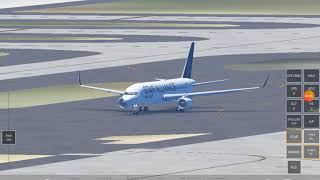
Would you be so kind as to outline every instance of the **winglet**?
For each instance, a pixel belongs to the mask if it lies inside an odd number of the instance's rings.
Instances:
[[[269,73],[262,87],[263,89],[265,87],[269,79],[270,73]]]
[[[82,85],[80,73],[80,70],[78,73],[78,81],[79,85]]]

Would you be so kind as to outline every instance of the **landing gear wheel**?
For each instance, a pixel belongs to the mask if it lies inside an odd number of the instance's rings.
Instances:
[[[133,111],[133,115],[138,115],[139,113],[139,111]]]
[[[176,112],[184,112],[184,109],[180,107],[176,107]]]
[[[150,111],[149,110],[148,106],[144,106],[143,109],[143,111],[148,112],[146,111]]]
[[[139,107],[139,112],[140,112],[144,111],[144,107],[142,106]]]
[[[139,105],[133,105],[133,115],[135,115],[139,114],[140,109],[141,108],[137,106]]]

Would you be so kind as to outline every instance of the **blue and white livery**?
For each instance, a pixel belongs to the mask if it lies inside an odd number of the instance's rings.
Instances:
[[[79,83],[81,87],[89,88],[106,92],[119,94],[121,96],[118,101],[119,106],[122,108],[130,108],[133,110],[133,114],[138,114],[139,112],[148,111],[148,105],[157,104],[162,104],[170,102],[176,102],[176,112],[183,112],[184,110],[192,108],[192,98],[198,96],[205,96],[210,95],[230,93],[242,91],[258,89],[265,86],[269,78],[269,74],[262,87],[253,87],[233,89],[217,90],[213,91],[193,92],[193,87],[206,84],[222,82],[228,80],[228,79],[217,80],[197,83],[195,80],[191,79],[194,48],[194,43],[192,43],[189,53],[184,66],[184,69],[180,78],[170,79],[156,79],[156,81],[147,82],[141,83],[137,83],[130,86],[124,91],[103,88],[84,85],[81,83],[80,74],[79,72]]]

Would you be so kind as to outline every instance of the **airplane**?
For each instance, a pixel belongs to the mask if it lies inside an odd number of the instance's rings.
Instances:
[[[82,84],[80,75],[79,71],[78,78],[79,84],[81,87],[93,89],[110,93],[114,93],[122,96],[118,99],[118,103],[121,108],[131,108],[134,115],[138,114],[140,112],[149,111],[148,105],[157,104],[162,104],[174,101],[176,102],[176,112],[183,112],[188,109],[192,108],[192,97],[222,94],[237,92],[242,91],[253,90],[265,87],[269,78],[270,74],[269,73],[263,85],[263,86],[250,87],[246,88],[229,89],[209,91],[197,92],[192,92],[193,88],[197,86],[208,84],[222,82],[230,79],[225,79],[203,82],[197,82],[191,78],[194,49],[194,42],[192,42],[187,59],[186,59],[183,71],[181,77],[172,79],[160,79],[156,78],[155,81],[139,83],[136,83],[130,86],[124,91],[103,88],[86,85]]]

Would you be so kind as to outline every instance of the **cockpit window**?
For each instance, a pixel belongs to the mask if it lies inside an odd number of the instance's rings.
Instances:
[[[124,92],[124,95],[137,95],[139,93],[135,92]]]

